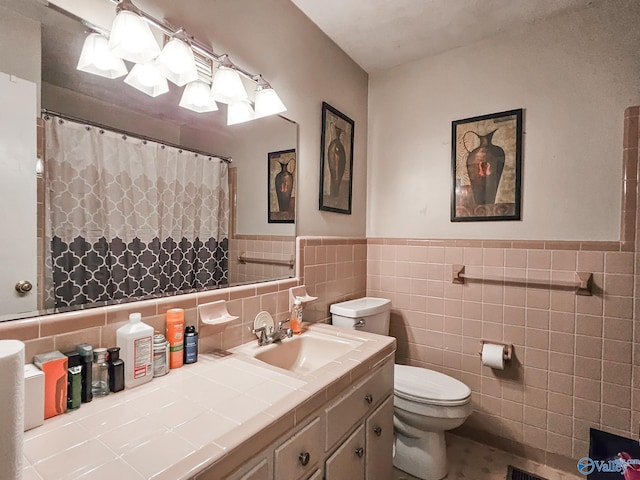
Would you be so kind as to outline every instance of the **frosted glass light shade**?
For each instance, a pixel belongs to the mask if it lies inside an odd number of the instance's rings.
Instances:
[[[248,99],[248,95],[238,72],[231,68],[220,66],[213,77],[211,92],[214,100],[224,103],[230,104]]]
[[[147,23],[138,15],[130,11],[122,10],[117,15],[113,22],[109,42],[109,49],[117,56],[123,59],[136,63],[146,63],[156,58],[160,53],[160,48]]]
[[[108,48],[108,39],[104,36],[97,33],[91,33],[86,37],[78,63],[76,68],[81,71],[112,79],[125,75],[128,71],[122,59],[114,55]]]
[[[255,113],[248,100],[241,100],[229,104],[227,112],[227,124],[228,126],[245,122],[250,121],[256,118]]]
[[[183,41],[173,37],[164,47],[157,60],[159,69],[163,76],[178,86],[183,86],[198,79],[198,72],[196,66],[193,52],[189,46]]]
[[[218,110],[218,106],[211,96],[209,84],[201,81],[197,80],[186,85],[185,89],[181,98],[179,105],[184,108],[186,108],[199,113],[209,112]]]
[[[124,81],[135,88],[150,96],[155,97],[165,93],[169,91],[167,80],[161,74],[158,68],[152,63],[147,64],[136,64]]]
[[[255,114],[256,118],[260,118],[271,115],[277,114],[286,111],[286,107],[285,106],[275,91],[270,87],[268,88],[259,88],[256,90],[255,105]]]

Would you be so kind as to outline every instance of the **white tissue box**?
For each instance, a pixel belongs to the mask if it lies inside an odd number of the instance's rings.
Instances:
[[[24,415],[24,430],[27,431],[44,423],[44,381],[45,379],[44,372],[31,363],[24,365],[24,380],[25,384],[24,395],[25,402]]]

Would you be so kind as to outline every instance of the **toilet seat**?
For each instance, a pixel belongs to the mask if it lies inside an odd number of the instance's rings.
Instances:
[[[414,402],[422,404],[442,406],[458,406],[470,403],[471,391],[467,385],[447,375],[428,369],[404,365],[395,365],[394,372],[395,377],[394,388],[394,394],[398,397]]]

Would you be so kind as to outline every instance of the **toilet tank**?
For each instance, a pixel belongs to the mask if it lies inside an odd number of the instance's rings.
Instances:
[[[382,335],[388,335],[391,303],[389,299],[370,297],[365,297],[331,305],[330,310],[332,317],[332,325],[354,329]]]

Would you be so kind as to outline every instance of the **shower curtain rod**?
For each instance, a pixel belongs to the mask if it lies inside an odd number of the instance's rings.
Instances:
[[[149,141],[170,147],[191,152],[200,155],[208,157],[217,158],[229,164],[233,161],[231,157],[223,156],[192,149],[151,137],[136,134],[112,127],[65,114],[45,109],[41,110],[43,116],[46,115],[56,116],[66,120],[91,126],[97,128],[108,130],[125,136],[145,141]]]

